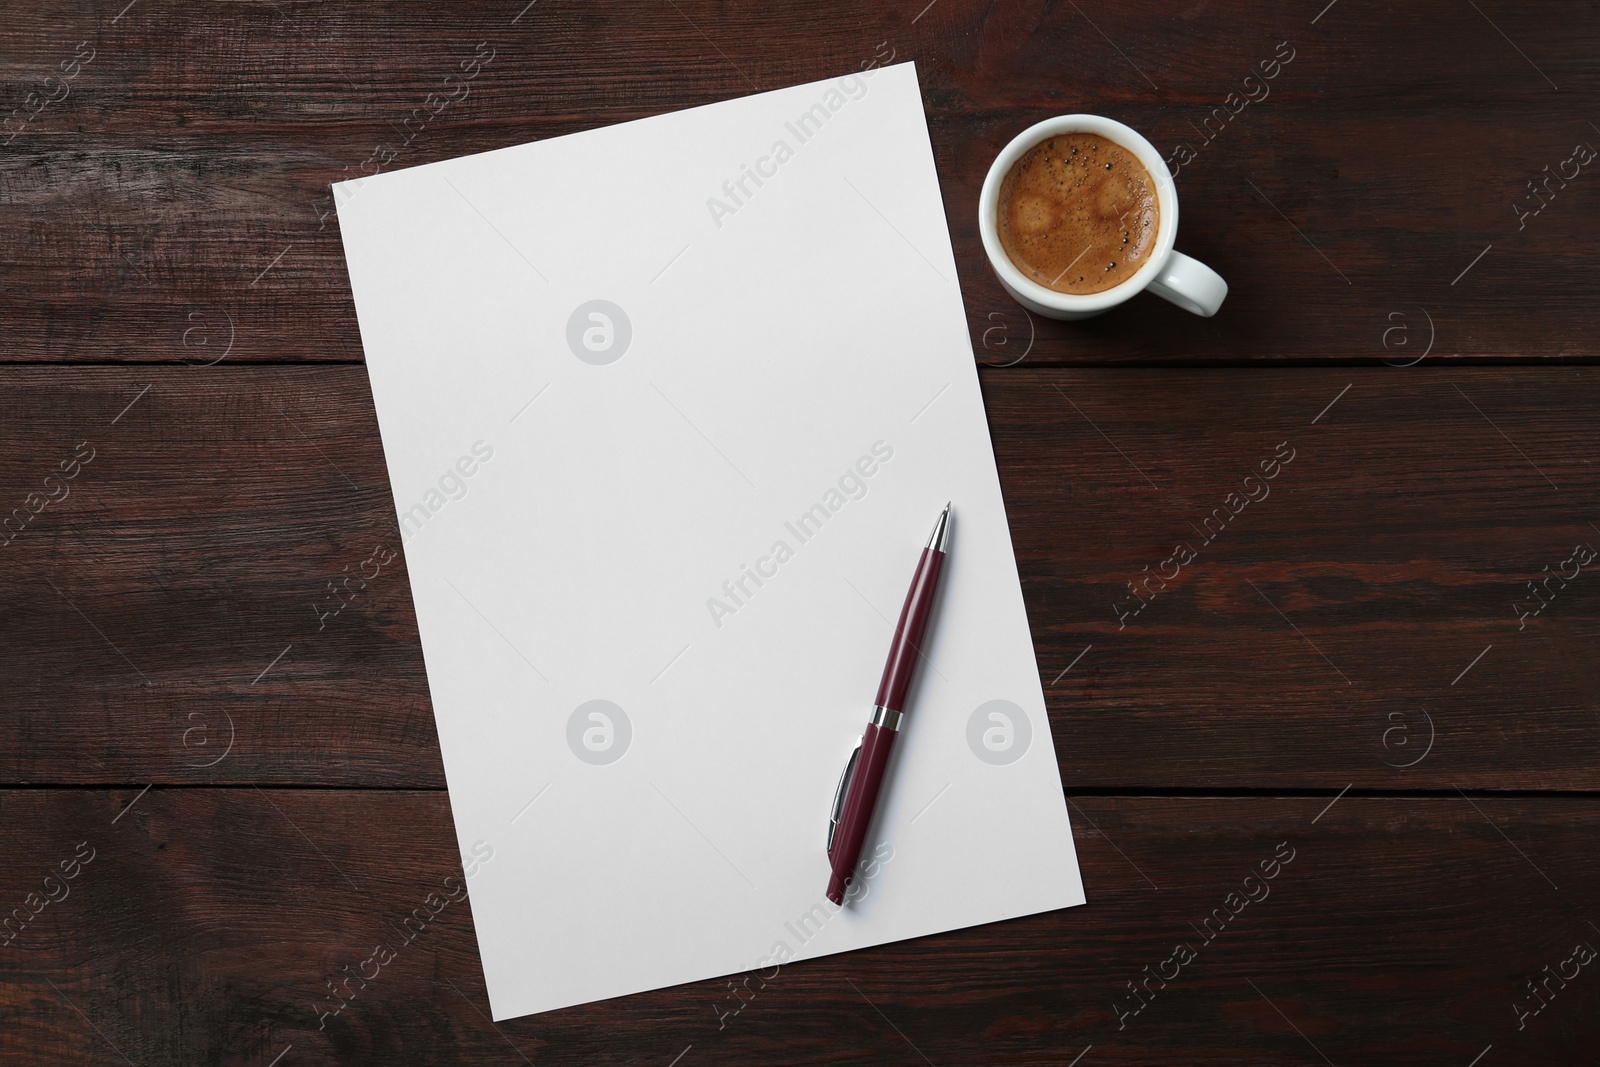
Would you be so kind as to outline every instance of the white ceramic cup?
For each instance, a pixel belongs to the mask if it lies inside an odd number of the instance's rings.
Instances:
[[[979,228],[988,258],[1003,287],[1024,307],[1045,317],[1074,320],[1099,314],[1147,289],[1184,309],[1207,318],[1217,313],[1229,290],[1221,276],[1201,262],[1174,250],[1179,215],[1175,184],[1160,154],[1145,138],[1126,125],[1108,118],[1084,114],[1058,116],[1038,123],[1019,134],[999,154],[988,171],[979,200]],[[1160,218],[1155,244],[1142,265],[1126,280],[1102,292],[1082,295],[1057,292],[1025,276],[1006,254],[998,233],[998,203],[1002,184],[1010,169],[1027,151],[1049,137],[1069,133],[1091,133],[1107,138],[1137,156],[1156,186]]]

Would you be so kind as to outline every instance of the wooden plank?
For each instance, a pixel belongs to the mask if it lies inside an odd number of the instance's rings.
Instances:
[[[13,123],[0,199],[0,242],[9,252],[6,361],[358,361],[360,345],[327,184],[345,178],[482,151],[857,70],[885,59],[918,61],[978,360],[1068,363],[1414,359],[1589,359],[1585,314],[1600,295],[1591,260],[1597,184],[1582,176],[1540,187],[1545,209],[1526,188],[1600,138],[1577,100],[1596,88],[1600,17],[1555,5],[1488,15],[1441,0],[1382,11],[1344,2],[1316,22],[1262,5],[1222,4],[1183,10],[1149,0],[1091,14],[1068,3],[1042,11],[942,0],[922,17],[891,7],[839,12],[697,2],[584,8],[459,3],[424,12],[403,4],[227,7],[177,15],[143,4],[119,16],[107,6],[15,11],[3,72],[19,107],[43,87],[65,98]],[[1038,118],[1075,109],[1108,113],[1143,131],[1179,164],[1183,248],[1218,267],[1233,286],[1224,314],[1203,323],[1153,298],[1085,325],[1030,321],[994,281],[976,236],[975,203],[986,167],[1004,142]]]
[[[1600,630],[1600,590],[1573,561],[1574,547],[1599,548],[1591,432],[1600,404],[1594,370],[1431,372],[1421,366],[1407,370],[1012,372],[986,377],[986,398],[1039,660],[1066,780],[1083,787],[1208,786],[1451,788],[1463,778],[1512,789],[1589,789],[1594,778],[1564,772],[1561,748],[1592,745],[1600,668],[1588,652]],[[1577,577],[1530,590],[1528,583],[1562,570]]]
[[[139,797],[133,790],[0,791],[0,835],[8,861],[0,875],[0,904],[39,910],[0,951],[0,1062],[155,1063],[280,1063],[601,1064],[845,1063],[970,1065],[1103,1064],[1467,1064],[1491,1045],[1489,1064],[1583,1063],[1600,1041],[1600,981],[1591,962],[1536,1001],[1525,984],[1570,959],[1575,943],[1600,946],[1595,850],[1600,808],[1593,799],[1392,798],[1256,797],[1226,799],[1075,798],[1073,816],[1090,904],[1079,908],[798,964],[751,978],[738,999],[723,978],[491,1025],[466,901],[438,905],[462,878],[444,794],[415,792],[157,788]],[[1127,986],[1161,970],[1141,1011]],[[54,872],[53,903],[27,905]],[[59,864],[93,853],[68,881]],[[1195,955],[1173,975],[1176,944]],[[429,922],[399,929],[416,907]],[[393,954],[382,966],[371,962],[379,945]]]
[[[1600,371],[1584,367],[1437,371],[1427,363],[1411,369],[986,370],[983,383],[1024,589],[1065,780],[1075,789],[1597,789],[1594,643],[1600,619],[1593,567],[1529,593],[1528,581],[1568,569],[1575,545],[1600,546],[1593,447]],[[0,550],[7,554],[0,646],[12,714],[0,718],[0,781],[44,783],[284,783],[443,786],[403,559],[362,568],[379,548],[395,551],[394,512],[362,368],[213,368],[17,368],[8,374],[0,420],[0,483],[9,495],[4,513],[67,487]],[[97,451],[69,484],[44,481],[83,441]],[[368,587],[335,599],[328,583],[378,567]],[[1172,573],[1176,544],[1196,553],[1164,590],[1151,573]],[[1258,475],[1286,441],[1294,456],[1269,480]],[[1229,504],[1228,493],[1267,495],[1255,504]]]

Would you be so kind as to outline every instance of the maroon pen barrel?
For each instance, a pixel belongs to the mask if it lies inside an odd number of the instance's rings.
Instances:
[[[845,889],[849,885],[876,807],[876,803],[896,735],[895,731],[869,724],[864,733],[856,769],[851,779],[830,854],[831,874],[827,890],[827,898],[835,904],[843,905]]]
[[[914,675],[936,595],[945,555],[943,548],[948,527],[949,505],[922,553],[898,621],[876,699],[874,716],[864,732],[853,772],[850,776],[829,851],[831,871],[826,896],[832,903],[842,906],[872,820],[901,717]]]
[[[904,710],[906,697],[913,679],[922,644],[930,618],[946,553],[930,548],[924,548],[901,612],[875,702],[879,706],[896,711]]]

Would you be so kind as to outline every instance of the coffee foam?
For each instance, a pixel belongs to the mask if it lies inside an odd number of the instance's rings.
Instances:
[[[1142,266],[1155,245],[1161,222],[1155,182],[1133,152],[1100,135],[1081,132],[1053,135],[1028,150],[1006,174],[999,194],[997,227],[1001,243],[1014,265],[1028,278],[1055,291],[1079,295],[1103,292],[1128,279]]]

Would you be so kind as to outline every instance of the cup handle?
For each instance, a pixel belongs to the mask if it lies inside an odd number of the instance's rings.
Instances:
[[[1203,317],[1211,317],[1219,310],[1228,292],[1228,285],[1221,276],[1204,264],[1180,252],[1174,250],[1148,287],[1152,292],[1190,312]]]

